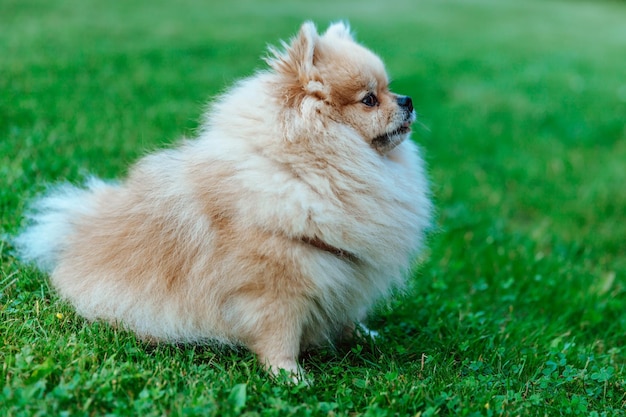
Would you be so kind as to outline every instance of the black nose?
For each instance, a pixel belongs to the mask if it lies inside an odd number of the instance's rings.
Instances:
[[[399,96],[397,99],[397,103],[402,107],[407,109],[410,112],[414,111],[413,110],[413,106],[411,97],[407,96]]]

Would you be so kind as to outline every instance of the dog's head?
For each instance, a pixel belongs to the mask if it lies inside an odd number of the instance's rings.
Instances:
[[[331,25],[323,35],[318,34],[313,23],[307,22],[301,28],[298,35],[288,44],[284,43],[284,51],[269,48],[274,55],[267,60],[273,69],[282,79],[280,95],[291,108],[297,108],[306,117],[320,119],[322,124],[337,123],[347,126],[380,153],[384,154],[393,149],[409,136],[410,126],[415,119],[415,114],[411,98],[392,93],[389,89],[389,80],[381,59],[369,50],[355,42],[348,25],[340,22]]]

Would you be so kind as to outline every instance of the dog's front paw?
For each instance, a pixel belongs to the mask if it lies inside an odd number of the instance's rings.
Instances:
[[[342,339],[347,341],[351,340],[355,338],[363,338],[370,339],[375,342],[380,336],[379,332],[368,328],[363,322],[359,322],[357,323],[352,323],[345,325],[343,330]]]
[[[380,333],[377,331],[368,328],[364,323],[360,322],[359,322],[356,327],[355,331],[358,336],[366,338],[369,338],[375,341],[380,338]]]
[[[277,381],[284,382],[296,385],[303,383],[307,386],[312,385],[312,380],[306,373],[302,367],[297,364],[295,358],[294,359],[282,360],[277,360],[270,362],[266,361],[264,365],[266,369]]]

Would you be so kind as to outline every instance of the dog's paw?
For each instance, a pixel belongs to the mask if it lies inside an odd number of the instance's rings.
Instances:
[[[313,380],[306,373],[304,369],[295,362],[288,361],[284,363],[278,363],[266,365],[266,368],[276,381],[293,385],[299,385],[310,386],[313,384]]]
[[[368,328],[365,324],[361,322],[351,323],[345,326],[342,335],[341,340],[348,341],[356,338],[365,339],[369,339],[375,341],[380,338],[380,334],[376,331]]]
[[[355,334],[359,337],[365,338],[369,338],[374,341],[375,341],[380,338],[380,333],[377,331],[368,328],[364,323],[360,322],[356,326],[355,330]]]

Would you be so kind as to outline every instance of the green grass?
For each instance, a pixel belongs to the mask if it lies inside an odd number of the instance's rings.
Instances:
[[[369,324],[383,335],[376,344],[364,340],[308,353],[301,360],[315,382],[313,386],[293,386],[269,380],[250,353],[209,347],[144,345],[129,334],[98,323],[86,323],[54,295],[42,274],[17,262],[2,240],[0,271],[0,416],[58,415],[247,415],[412,416],[625,415],[626,403],[626,3],[616,1],[400,0],[386,3],[369,0],[303,2],[234,0],[227,2],[83,1],[3,0],[0,17],[0,201],[2,234],[18,231],[26,201],[50,182],[79,180],[89,173],[108,178],[122,177],[130,163],[148,151],[192,134],[204,103],[235,80],[259,68],[266,44],[292,35],[303,20],[311,18],[322,27],[339,18],[349,18],[360,40],[380,53],[389,66],[395,91],[412,95],[422,121],[414,136],[426,151],[438,213],[438,230],[431,235],[429,249],[406,292],[374,314]]]

